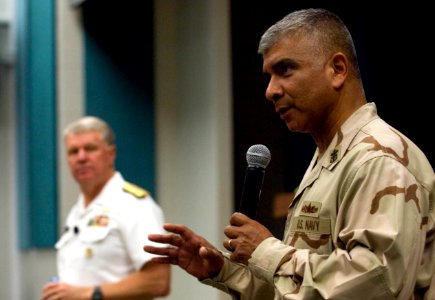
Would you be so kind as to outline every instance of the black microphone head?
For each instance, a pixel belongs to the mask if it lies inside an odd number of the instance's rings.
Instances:
[[[248,150],[246,154],[246,159],[249,167],[253,166],[258,167],[265,169],[268,165],[271,159],[271,154],[268,148],[265,146],[261,144],[255,144],[257,145],[252,145]]]

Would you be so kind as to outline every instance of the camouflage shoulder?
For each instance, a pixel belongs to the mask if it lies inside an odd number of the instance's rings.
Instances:
[[[149,192],[146,190],[134,184],[129,182],[125,182],[123,187],[123,191],[124,191],[131,194],[137,198],[144,198],[149,195]]]

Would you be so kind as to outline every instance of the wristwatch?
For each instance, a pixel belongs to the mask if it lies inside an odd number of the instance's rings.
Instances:
[[[95,286],[92,294],[92,300],[101,300],[103,299],[103,295],[101,289],[101,287],[99,286]]]

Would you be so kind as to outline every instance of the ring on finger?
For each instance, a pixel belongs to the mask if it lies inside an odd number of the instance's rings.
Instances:
[[[231,245],[232,239],[229,239],[228,242],[228,247],[230,250],[234,250],[234,249]]]

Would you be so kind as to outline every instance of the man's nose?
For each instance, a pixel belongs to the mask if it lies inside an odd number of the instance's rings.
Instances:
[[[271,77],[268,85],[266,89],[266,91],[265,95],[268,100],[272,102],[276,102],[277,101],[281,98],[283,94],[283,90],[278,82],[279,81],[273,78],[275,77]]]

